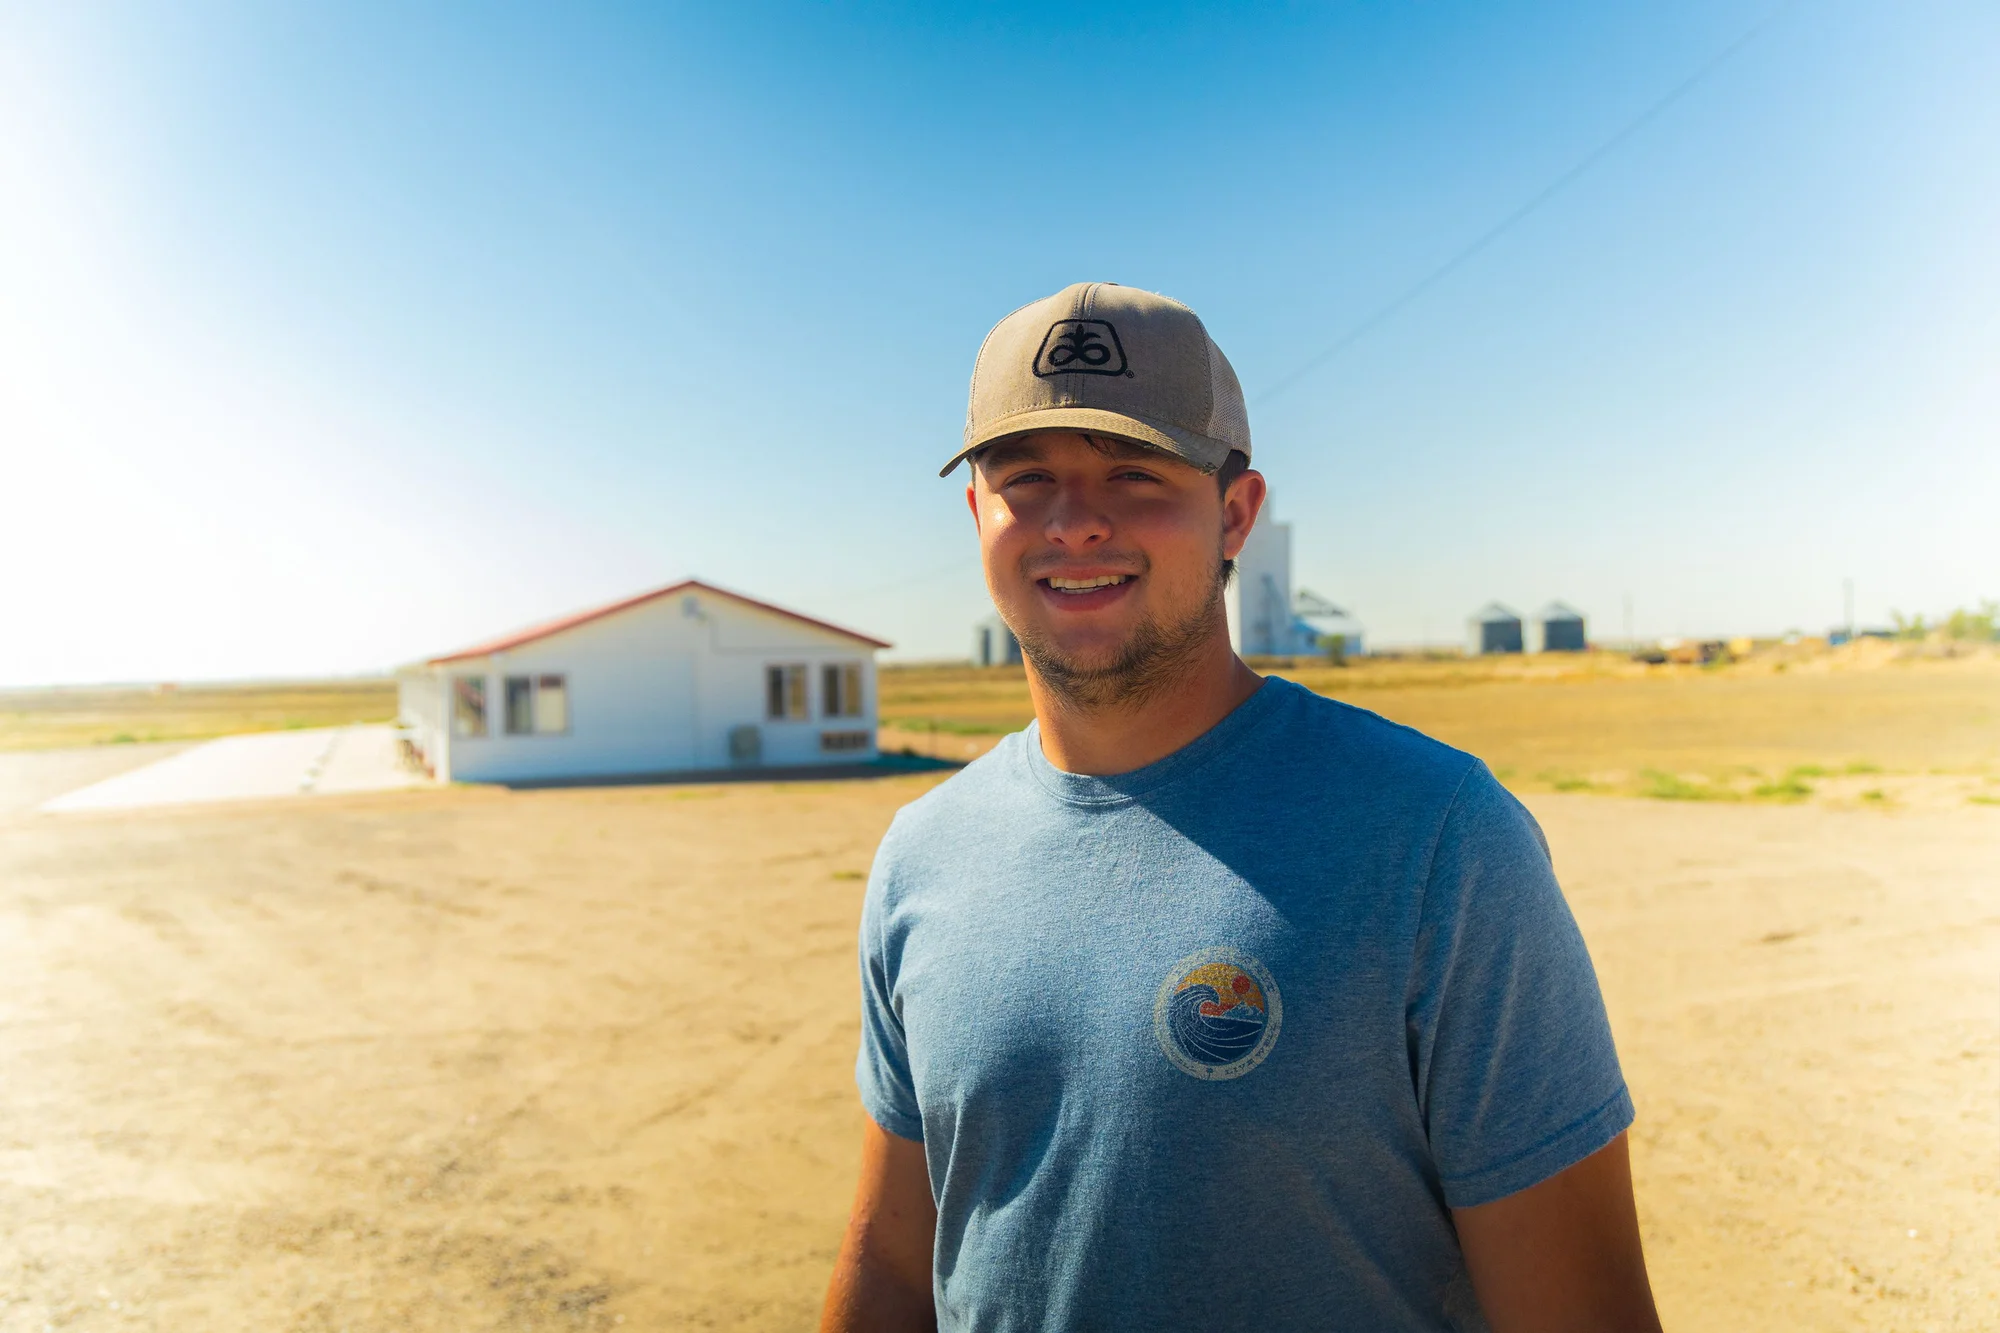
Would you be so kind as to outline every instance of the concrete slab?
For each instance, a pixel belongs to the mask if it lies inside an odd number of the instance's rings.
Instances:
[[[428,785],[429,779],[400,765],[393,728],[385,726],[348,726],[235,736],[211,741],[142,768],[120,774],[43,802],[42,811],[58,813],[299,796],[320,793],[374,791]]]
[[[198,742],[174,741],[81,746],[42,750],[0,752],[0,818],[32,814],[45,801],[115,775],[151,764],[187,749]]]

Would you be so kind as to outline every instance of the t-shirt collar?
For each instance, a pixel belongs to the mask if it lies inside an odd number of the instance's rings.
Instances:
[[[1023,734],[1021,750],[1024,763],[1035,780],[1055,798],[1074,805],[1102,806],[1128,803],[1154,793],[1193,774],[1246,739],[1279,706],[1284,687],[1297,688],[1274,677],[1267,677],[1252,695],[1204,733],[1176,751],[1141,768],[1110,776],[1092,776],[1069,773],[1056,768],[1042,752],[1039,722],[1032,722]]]

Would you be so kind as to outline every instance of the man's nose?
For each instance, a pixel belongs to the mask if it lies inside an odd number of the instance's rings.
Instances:
[[[1110,523],[1102,507],[1097,504],[1088,487],[1071,484],[1060,485],[1045,518],[1044,533],[1046,538],[1053,543],[1072,549],[1083,549],[1106,540],[1110,532]]]

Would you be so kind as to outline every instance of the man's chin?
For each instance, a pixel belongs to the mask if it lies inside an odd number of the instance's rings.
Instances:
[[[1024,648],[1031,642],[1035,650],[1032,657],[1059,667],[1066,675],[1093,676],[1119,670],[1130,658],[1133,633],[1105,634],[1052,633],[1044,626],[1035,626],[1024,640]]]
[[[1024,615],[1016,631],[1022,652],[1034,674],[1058,697],[1075,706],[1131,705],[1145,700],[1166,689],[1189,670],[1207,639],[1225,632],[1219,581],[1209,602],[1180,621],[1162,622],[1144,613],[1136,604],[1121,607],[1116,615],[1101,612],[1074,618],[1046,613]]]

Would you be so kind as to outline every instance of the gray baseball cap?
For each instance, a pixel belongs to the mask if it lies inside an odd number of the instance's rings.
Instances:
[[[962,447],[939,472],[946,476],[973,451],[1002,440],[1040,430],[1071,430],[1113,436],[1175,455],[1205,472],[1215,472],[1233,449],[1250,456],[1251,444],[1244,398],[1234,371],[1193,310],[1164,296],[1107,283],[1080,283],[1012,312],[989,332],[975,361]]]

